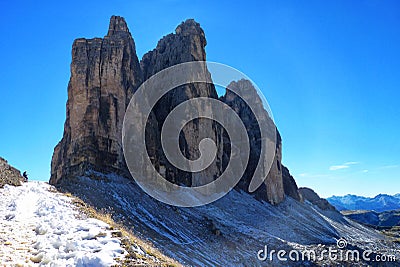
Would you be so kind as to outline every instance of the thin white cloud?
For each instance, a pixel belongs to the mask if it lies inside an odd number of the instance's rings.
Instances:
[[[349,168],[349,165],[333,165],[335,166],[330,166],[329,169],[331,171],[339,170],[341,169],[345,169]]]
[[[334,171],[344,169],[346,169],[353,165],[359,164],[361,162],[353,161],[348,161],[350,162],[346,162],[340,165],[334,165],[329,167],[330,172],[331,171]]]
[[[343,165],[355,165],[360,163],[361,162],[352,161],[350,162],[343,163],[345,164]]]
[[[369,170],[364,170],[361,172],[365,173],[369,172]]]

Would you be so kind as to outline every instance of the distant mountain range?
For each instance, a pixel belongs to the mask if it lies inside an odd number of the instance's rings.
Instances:
[[[366,210],[380,212],[395,210],[400,209],[400,194],[392,195],[380,194],[372,198],[359,196],[355,195],[349,195],[351,194],[343,196],[334,196],[327,198],[328,202],[332,205],[336,207],[339,211],[348,210]]]
[[[379,227],[387,227],[400,226],[400,210],[395,210],[382,212],[378,212],[365,210],[357,210],[355,211],[341,211],[345,216],[355,221],[372,226]]]

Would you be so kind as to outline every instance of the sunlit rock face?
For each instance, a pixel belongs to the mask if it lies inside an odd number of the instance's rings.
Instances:
[[[50,183],[55,184],[59,183],[61,179],[82,174],[89,169],[104,171],[126,172],[122,149],[122,125],[126,107],[132,94],[142,82],[142,75],[135,49],[135,45],[124,19],[120,17],[112,16],[110,22],[108,33],[104,38],[84,39],[78,39],[73,42],[72,52],[71,75],[68,87],[68,99],[66,107],[66,118],[63,137],[54,150],[51,166],[51,176]]]
[[[206,184],[212,181],[220,175],[222,167],[222,156],[221,129],[216,122],[205,119],[195,119],[187,124],[183,129],[179,138],[181,149],[185,157],[189,159],[194,160],[200,157],[200,153],[198,147],[200,141],[206,137],[213,139],[219,149],[215,160],[208,168],[203,171],[191,173],[180,170],[171,165],[166,159],[158,139],[155,142],[155,149],[151,149],[150,157],[154,158],[153,164],[162,169],[163,174],[166,179],[172,182],[189,186],[198,186]],[[169,34],[161,39],[154,50],[150,51],[144,55],[140,63],[145,80],[160,71],[171,66],[181,63],[193,61],[206,61],[206,56],[205,47],[207,43],[204,34],[200,24],[190,19],[182,23],[175,29],[175,33]],[[179,104],[187,100],[198,97],[218,98],[214,85],[203,83],[196,83],[182,86],[170,91],[158,102],[153,110],[155,115],[156,123],[152,123],[152,125],[158,124],[158,129],[151,128],[147,127],[147,132],[152,136],[159,136],[164,121],[168,114]],[[207,70],[206,74],[210,80],[210,75]],[[198,108],[208,108],[199,106]]]

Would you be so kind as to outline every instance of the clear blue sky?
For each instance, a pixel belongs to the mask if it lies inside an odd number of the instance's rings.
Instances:
[[[1,50],[0,77],[1,96],[0,101],[0,155],[21,170],[27,170],[32,179],[48,180],[53,148],[62,137],[72,43],[78,37],[101,37],[106,34],[110,15],[125,16],[135,41],[139,57],[153,48],[161,37],[173,31],[180,22],[188,18],[195,18],[205,30],[208,43],[206,49],[209,60],[224,63],[241,70],[254,80],[263,91],[270,105],[283,139],[283,163],[289,167],[299,186],[310,186],[323,196],[340,195],[351,193],[370,196],[380,193],[400,193],[400,145],[398,138],[400,131],[400,2],[385,0],[335,1],[244,1],[238,4],[231,1],[89,1],[2,1],[0,5],[0,46]]]

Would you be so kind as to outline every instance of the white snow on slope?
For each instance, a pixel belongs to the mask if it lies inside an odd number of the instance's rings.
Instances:
[[[48,183],[32,181],[17,187],[6,185],[0,192],[0,266],[109,266],[116,263],[114,259],[117,257],[122,258],[125,251],[121,248],[119,239],[111,237],[111,232],[108,225],[102,221],[90,218],[82,218],[69,197],[55,192]]]

